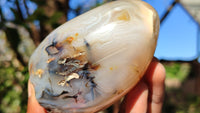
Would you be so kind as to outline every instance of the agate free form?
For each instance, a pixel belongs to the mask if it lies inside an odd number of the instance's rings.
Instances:
[[[31,57],[29,65],[30,80],[34,87],[36,98],[40,105],[47,109],[47,111],[56,112],[84,112],[89,113],[96,112],[109,106],[114,102],[118,100],[128,92],[132,88],[133,88],[142,77],[151,61],[155,50],[159,28],[159,19],[157,13],[151,6],[144,2],[139,0],[123,0],[119,1],[114,1],[96,8],[63,24],[47,36],[41,44],[40,44]]]

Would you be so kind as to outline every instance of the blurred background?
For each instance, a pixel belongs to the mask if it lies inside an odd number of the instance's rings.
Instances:
[[[0,113],[25,113],[27,105],[27,95],[28,69],[27,65],[31,54],[41,41],[54,29],[65,22],[89,10],[112,0],[0,0]],[[160,33],[155,55],[166,68],[166,92],[165,101],[163,109],[163,113],[200,113],[200,38],[200,0],[144,0],[153,6],[158,12],[161,21]],[[113,106],[104,111],[109,113],[114,110]]]

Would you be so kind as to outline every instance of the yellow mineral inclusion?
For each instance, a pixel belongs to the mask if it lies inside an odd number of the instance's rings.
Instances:
[[[72,42],[74,39],[74,37],[70,36],[66,38],[66,42],[71,43],[72,43]]]
[[[117,66],[114,66],[109,68],[112,72],[114,69],[117,69]]]
[[[53,61],[54,59],[55,61],[55,57],[51,57],[53,58],[49,58],[46,62],[47,63],[49,63]]]
[[[123,13],[118,16],[118,20],[120,20],[129,21],[130,19],[130,17],[127,11],[123,11],[125,12],[121,12]]]
[[[41,77],[44,72],[42,69],[39,69],[34,73],[39,76],[40,79]]]
[[[77,33],[75,34],[76,38],[79,34]]]
[[[63,42],[66,42],[70,44],[74,41],[79,34],[77,33],[76,32],[74,36],[70,36],[66,38]]]

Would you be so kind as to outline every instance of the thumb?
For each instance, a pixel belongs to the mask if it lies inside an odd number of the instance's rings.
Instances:
[[[45,109],[42,107],[40,105],[36,99],[35,96],[35,92],[33,84],[29,81],[28,82],[28,100],[27,113],[46,113]]]

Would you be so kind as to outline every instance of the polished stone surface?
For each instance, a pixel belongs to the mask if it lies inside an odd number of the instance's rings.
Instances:
[[[117,100],[118,100],[123,96],[141,79],[153,56],[155,50],[159,28],[159,19],[157,14],[153,8],[146,3],[139,0],[125,0],[121,1],[117,1],[106,4],[92,10],[60,26],[46,37],[44,41],[40,44],[31,57],[29,65],[30,80],[34,86],[38,102],[44,107],[53,111],[70,112],[95,112],[107,107]]]

